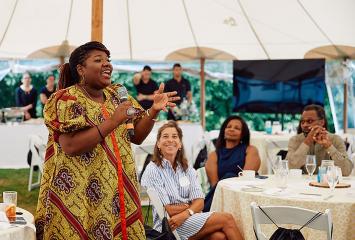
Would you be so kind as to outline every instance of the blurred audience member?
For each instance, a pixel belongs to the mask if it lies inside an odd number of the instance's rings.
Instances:
[[[43,107],[47,102],[49,98],[55,91],[55,77],[53,75],[49,75],[46,81],[46,86],[43,87],[40,92],[40,100],[41,102]]]
[[[141,73],[137,73],[134,75],[133,80],[137,93],[137,98],[141,106],[146,110],[150,108],[152,106],[154,93],[158,90],[158,85],[155,81],[151,79],[151,72],[152,70],[150,66],[146,65],[143,69]]]
[[[24,115],[26,121],[32,118],[36,118],[36,111],[37,93],[36,89],[31,84],[31,77],[28,73],[24,73],[22,77],[22,83],[20,87],[16,88],[15,93],[16,106],[20,108],[21,106],[24,111]]]
[[[205,199],[205,206],[204,211],[209,211],[212,201],[215,189],[219,180],[233,177],[237,177],[239,172],[243,170],[253,170],[257,172],[260,166],[260,159],[257,148],[254,146],[250,145],[250,132],[247,124],[240,116],[230,116],[223,122],[216,145],[216,151],[210,153],[205,166],[207,175],[211,186],[211,190],[207,195]]]
[[[176,91],[177,91],[177,95],[180,97],[180,101],[176,101],[176,105],[179,106],[184,100],[185,98],[190,104],[192,100],[192,95],[190,82],[181,75],[183,71],[182,67],[179,63],[175,63],[173,66],[173,78],[167,81],[165,85],[165,92]],[[169,109],[167,118],[169,119],[167,120],[180,120],[175,117],[173,112],[172,109]]]
[[[327,130],[327,122],[324,109],[318,105],[308,105],[303,110],[300,122],[297,131],[298,135],[292,137],[289,142],[288,147],[288,152],[286,158],[288,159],[290,168],[302,168],[305,172],[305,167],[306,155],[315,155],[316,157],[317,170],[320,165],[322,160],[334,160],[334,164],[340,167],[344,176],[348,176],[352,170],[352,163],[347,154],[345,144],[341,137],[337,135],[329,133]]]

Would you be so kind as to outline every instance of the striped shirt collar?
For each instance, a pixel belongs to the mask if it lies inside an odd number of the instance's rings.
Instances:
[[[170,161],[164,158],[162,160],[162,164],[163,168],[167,168],[171,167],[169,168],[173,169],[172,165]],[[176,171],[181,169],[182,168],[180,163],[178,161]]]

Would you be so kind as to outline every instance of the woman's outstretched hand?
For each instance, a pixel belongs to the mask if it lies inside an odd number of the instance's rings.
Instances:
[[[164,83],[161,83],[157,92],[154,94],[153,99],[153,104],[152,106],[153,110],[157,111],[158,112],[161,110],[167,112],[167,107],[173,107],[177,105],[173,102],[180,99],[179,95],[178,97],[176,91],[170,92],[165,92],[164,94]]]

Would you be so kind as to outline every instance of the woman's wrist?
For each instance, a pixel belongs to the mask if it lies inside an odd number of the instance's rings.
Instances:
[[[149,118],[154,121],[156,121],[154,122],[158,121],[157,117],[158,117],[160,111],[158,110],[153,109],[155,108],[148,108],[150,109],[146,110],[146,114],[148,117]]]

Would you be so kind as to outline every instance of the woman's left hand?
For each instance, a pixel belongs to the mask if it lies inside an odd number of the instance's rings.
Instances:
[[[176,106],[176,104],[172,102],[179,100],[181,98],[178,96],[176,96],[177,92],[176,91],[172,92],[168,92],[164,93],[164,83],[161,83],[157,92],[157,93],[154,94],[153,99],[153,103],[152,107],[155,111],[159,112],[160,110],[167,111],[167,107],[172,107]]]
[[[169,222],[170,227],[173,232],[176,228],[177,228],[181,226],[187,219],[189,216],[187,212],[188,211],[184,211],[180,213],[173,216],[168,220]]]

